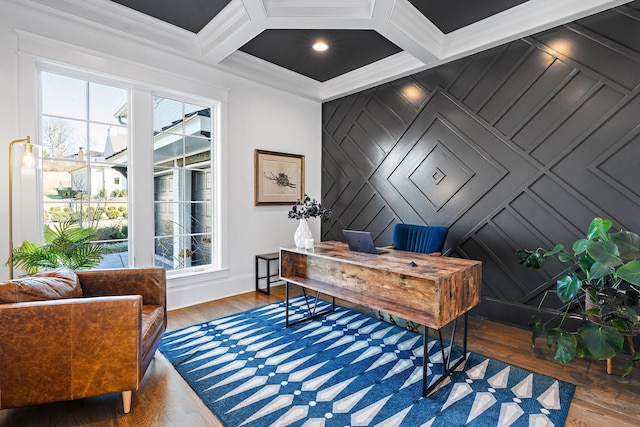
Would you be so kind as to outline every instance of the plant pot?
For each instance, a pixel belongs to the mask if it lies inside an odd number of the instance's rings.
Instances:
[[[299,220],[298,226],[294,234],[294,240],[296,247],[301,248],[305,248],[306,243],[307,239],[313,239],[313,235],[308,224],[307,219],[303,218]]]

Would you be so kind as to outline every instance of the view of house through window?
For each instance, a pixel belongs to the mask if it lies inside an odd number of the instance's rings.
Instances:
[[[212,264],[212,226],[213,222],[212,203],[211,108],[161,97],[154,97],[154,162],[155,168],[154,183],[155,255],[156,265],[163,266],[171,270]]]
[[[135,209],[135,204],[128,205],[128,167],[135,167],[135,159],[131,158],[128,144],[142,144],[138,155],[154,155],[154,218],[155,244],[147,249],[154,252],[154,264],[173,270],[217,264],[213,258],[213,194],[211,122],[211,106],[195,105],[184,101],[149,95],[149,102],[153,102],[153,129],[147,129],[153,140],[129,142],[129,131],[139,125],[129,122],[128,100],[129,90],[88,80],[46,72],[41,72],[42,102],[43,184],[45,224],[51,227],[73,220],[84,228],[91,227],[99,234],[96,243],[106,246],[108,251],[98,268],[128,267],[129,239],[137,239],[128,230],[129,209]],[[147,191],[150,181],[141,185],[140,191]]]
[[[128,124],[123,114],[129,97],[128,90],[81,79],[45,72],[41,72],[41,113],[43,156],[43,203],[45,224],[54,229],[63,222],[74,221],[84,228],[91,227],[98,233],[97,242],[105,245],[109,249],[100,267],[127,267],[128,238],[127,157],[122,155],[128,148]]]

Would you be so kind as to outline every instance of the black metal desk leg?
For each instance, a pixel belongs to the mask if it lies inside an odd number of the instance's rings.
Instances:
[[[428,331],[430,329],[426,326],[424,326],[423,345],[423,379],[422,396],[427,397],[428,370],[428,363],[429,359],[428,354]]]
[[[285,283],[285,303],[286,307],[285,316],[285,327],[288,328],[289,326],[289,283],[287,280]]]

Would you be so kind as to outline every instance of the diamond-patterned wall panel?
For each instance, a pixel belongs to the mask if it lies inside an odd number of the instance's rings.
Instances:
[[[538,272],[522,268],[513,254],[517,248],[551,247],[555,242],[570,245],[583,233],[594,216],[612,217],[616,228],[640,229],[640,109],[640,0],[608,11],[371,89],[323,104],[323,202],[334,209],[333,221],[323,224],[323,239],[341,239],[344,227],[371,231],[379,246],[391,244],[393,226],[398,222],[449,226],[450,231],[445,246],[446,254],[483,260],[483,302],[476,312],[487,317],[525,326],[562,269],[551,263]],[[558,300],[550,297],[543,300],[548,308],[558,308]]]

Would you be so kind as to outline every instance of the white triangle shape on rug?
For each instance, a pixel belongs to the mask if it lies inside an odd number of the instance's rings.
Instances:
[[[466,370],[467,377],[473,380],[479,380],[484,378],[486,374],[486,370],[489,363],[489,359],[485,359],[484,361],[477,365],[473,367]]]
[[[302,425],[302,427],[325,427],[326,423],[326,419],[324,418],[311,418],[307,420]]]
[[[249,337],[243,339],[238,342],[238,345],[245,346],[247,346],[257,341],[261,340],[269,335],[273,334],[273,332],[268,332],[266,333],[257,335]],[[277,337],[276,340],[281,338],[282,337]]]
[[[174,350],[180,350],[191,347],[196,346],[209,342],[211,339],[211,337],[204,336],[191,341],[187,341],[182,345],[180,346],[175,348]]]
[[[336,307],[336,311],[327,315],[325,319],[332,322],[336,320],[349,313],[349,311],[342,309],[339,308],[341,307]]]
[[[220,401],[244,392],[253,388],[259,387],[267,383],[268,377],[266,376],[259,376],[252,378],[235,389],[230,391],[226,394],[217,399],[216,401]],[[249,404],[248,400],[244,400],[235,408],[230,411],[229,412],[242,407]],[[265,389],[270,388],[277,387],[276,393],[280,390],[280,385],[272,385],[265,387]]]
[[[235,352],[230,354],[224,354],[204,364],[194,368],[190,372],[194,372],[224,363],[228,363],[236,359],[238,355]],[[227,350],[229,348],[223,348]]]
[[[326,350],[330,350],[353,342],[355,341],[355,337],[350,335],[349,336],[345,336],[326,348]]]
[[[357,358],[350,363],[353,364],[359,362],[368,358],[376,355],[382,353],[382,349],[380,347],[376,346],[374,347],[370,347],[366,350]]]
[[[272,343],[277,341],[281,339],[281,338],[275,338],[262,342],[258,342],[247,347],[245,351],[252,352],[256,352],[255,357],[260,358],[265,358],[274,353],[282,349],[291,344],[290,342],[282,344],[283,345],[273,347],[269,347]]]
[[[227,364],[216,370],[196,380],[196,382],[199,381],[228,372],[235,370],[238,370],[244,368],[247,362],[246,360],[240,360]]]
[[[363,349],[368,347],[368,343],[365,341],[359,340],[340,353],[337,357],[341,357],[348,354],[353,352],[360,351]],[[333,347],[337,347],[339,343],[337,343],[332,346],[327,349],[330,349]],[[355,337],[350,336],[351,340],[350,341],[356,340],[355,339]],[[345,340],[340,340],[343,341],[347,341]]]
[[[267,404],[260,409],[250,417],[240,424],[240,426],[252,422],[261,418],[271,413],[291,405],[293,401],[294,395],[278,395],[277,397]]]
[[[426,423],[418,427],[431,427],[436,419],[436,417],[435,417],[431,419]]]
[[[377,359],[366,371],[367,372],[376,368],[384,365],[398,359],[397,355],[394,353],[385,353]]]
[[[316,353],[310,355],[278,365],[276,369],[276,373],[289,373],[295,370],[296,368],[310,359],[316,356]]]
[[[256,308],[255,310],[258,314],[259,313],[263,311],[271,310],[275,308],[279,309],[283,309],[283,308],[280,304],[276,303],[272,304],[266,305],[265,306]]]
[[[318,377],[311,378],[310,380],[304,382],[301,387],[301,391],[312,391],[316,390],[321,387],[324,383],[335,376],[339,372],[343,369],[341,368],[325,374]]]
[[[324,361],[298,371],[291,373],[288,378],[288,382],[301,382],[305,380],[309,375],[313,374],[316,370],[320,368],[330,361]]]
[[[248,336],[254,336],[260,331],[264,329],[264,327],[259,327],[261,328],[252,329],[247,331],[236,333],[229,337],[229,339],[233,340],[238,341]]]
[[[233,320],[233,319],[237,319],[243,317],[240,315],[232,315],[230,316],[224,317],[217,319],[212,320],[207,322],[207,325],[218,325],[225,324]]]
[[[449,356],[451,349],[450,345],[449,347],[444,348],[444,359],[443,357],[443,353],[442,351],[438,351],[429,357],[429,362],[434,363],[443,364],[445,360],[445,358]]]
[[[357,313],[352,316],[351,316],[337,320],[335,323],[338,325],[344,326],[345,325],[352,321],[352,320],[357,318],[362,315],[358,314],[360,313]]]
[[[283,354],[275,356],[270,357],[265,361],[265,365],[271,365],[278,366],[290,358],[294,355],[303,350],[303,348],[298,348]]]
[[[497,400],[493,394],[489,392],[478,392],[474,400],[469,416],[467,420],[467,424],[474,419],[483,413],[497,402]]]
[[[203,327],[199,325],[193,325],[193,326],[185,328],[185,329],[174,332],[170,332],[166,334],[165,333],[164,339],[168,340],[168,339],[181,336],[190,334],[193,332],[200,330]],[[170,341],[166,344],[170,345],[180,341],[177,340],[172,340],[174,341]]]
[[[353,322],[347,325],[347,329],[351,330],[358,329],[364,324],[372,319],[368,317],[363,319]]]
[[[375,425],[375,427],[399,427],[402,422],[411,409],[412,409],[413,405],[412,405],[399,412],[395,414],[389,418]]]
[[[524,414],[524,412],[518,404],[514,402],[508,402],[502,404],[498,421],[497,427],[507,427],[511,426],[514,422]]]
[[[294,423],[307,417],[308,413],[309,407],[305,405],[297,405],[293,406],[272,424],[274,426],[288,426]]]
[[[418,335],[401,343],[397,345],[398,349],[403,351],[405,350],[409,350],[414,346],[417,341],[421,339],[421,336]]]
[[[323,326],[306,335],[302,337],[304,339],[315,336],[319,335],[323,335],[332,331],[334,329],[330,326]]]
[[[455,403],[472,393],[473,391],[470,385],[464,382],[462,383],[455,383],[452,388],[446,401],[441,410],[443,411],[450,406]]]
[[[390,337],[384,338],[383,342],[388,345],[392,345],[397,344],[400,340],[406,333],[406,331],[402,331]]]
[[[376,339],[382,339],[387,333],[393,329],[393,325],[389,327],[384,329],[370,334],[371,338]]]
[[[515,396],[522,399],[527,398],[531,398],[533,395],[533,374],[530,374],[517,384],[513,387],[511,389]]]
[[[323,342],[326,341],[333,340],[341,337],[345,334],[341,331],[331,331],[331,332],[321,338],[313,343],[315,345]]]
[[[545,408],[549,410],[552,409],[556,410],[561,409],[560,401],[559,386],[558,381],[554,381],[554,383],[543,393],[537,398],[538,402]]]
[[[222,343],[219,341],[211,341],[182,353],[180,353],[180,357],[183,357],[188,355],[197,353],[203,351],[219,347]]]
[[[174,345],[183,342],[191,340],[206,335],[207,331],[202,329],[200,326],[196,326],[189,329],[188,333],[173,335],[167,337],[170,338],[177,337],[171,341],[166,344],[170,345]]]
[[[545,415],[543,414],[530,414],[529,417],[529,427],[555,427],[551,420]]]
[[[380,322],[376,322],[372,324],[362,328],[358,329],[358,332],[361,334],[369,334],[378,327],[382,326]]]
[[[353,377],[330,387],[324,390],[320,390],[317,394],[316,401],[331,401],[341,392],[353,381],[357,378]]]
[[[384,406],[388,400],[393,396],[390,395],[384,398],[383,398],[364,408],[351,414],[351,426],[369,426],[371,422]]]
[[[404,383],[400,388],[401,390],[417,382],[422,380],[423,372],[423,368],[421,367],[417,367],[410,376]],[[428,373],[430,372],[428,369]]]
[[[373,387],[373,385],[368,387],[336,401],[334,402],[332,407],[334,413],[349,413],[352,409]]]
[[[386,375],[382,378],[382,380],[386,380],[389,378],[414,366],[413,362],[409,360],[405,359],[400,359],[394,366],[391,370],[388,371]]]
[[[226,353],[229,349],[229,347],[219,347],[212,350],[192,358],[186,360],[179,365],[187,365],[198,361],[204,359],[206,359]],[[186,354],[182,354],[183,357]]]
[[[253,377],[257,371],[257,368],[253,367],[254,368],[249,368],[243,369],[229,377],[217,382],[213,385],[205,390],[205,391],[214,389],[232,383],[241,379]]]
[[[228,322],[226,323],[218,323],[215,328],[216,329],[220,329],[224,334],[228,335],[232,329],[232,328],[247,322],[249,320],[247,319],[238,318],[240,320],[232,321],[234,319],[228,318]],[[252,323],[250,324],[246,324],[249,325],[254,325],[257,323]],[[214,326],[212,325],[210,324],[210,326]],[[247,326],[242,326],[245,327]]]
[[[230,338],[234,336],[235,334],[248,328],[257,325],[257,323],[253,323],[251,324],[241,325],[233,328],[221,330],[222,335],[230,335]]]
[[[507,387],[509,376],[510,370],[510,366],[507,366],[496,374],[487,380],[491,387],[495,389],[502,389]]]
[[[323,322],[319,321],[315,320],[317,321],[312,321],[305,324],[306,325],[301,325],[293,331],[294,334],[298,334],[311,330],[315,330],[322,326]]]

